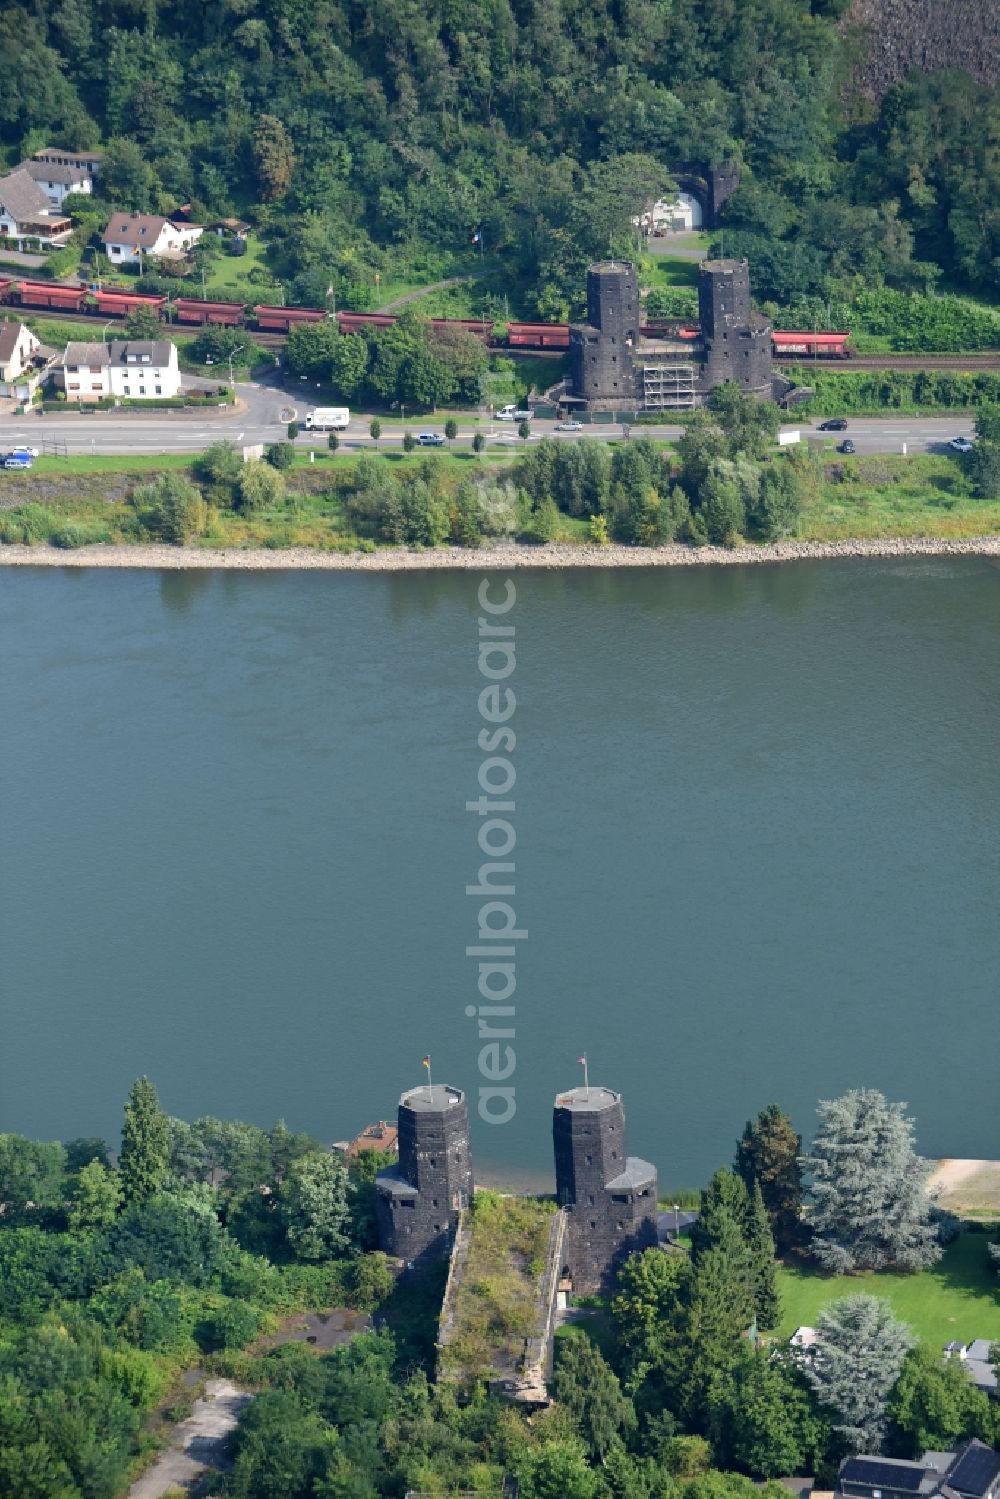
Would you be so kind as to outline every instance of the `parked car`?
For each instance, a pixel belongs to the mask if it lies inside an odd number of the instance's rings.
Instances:
[[[445,439],[441,434],[432,432],[422,432],[418,434],[417,441],[420,446],[437,447],[444,445]]]
[[[963,436],[959,436],[950,440],[949,447],[955,451],[961,453],[967,453],[973,450],[974,444],[971,440]]]
[[[841,418],[827,420],[819,424],[818,431],[841,431],[846,430],[848,424],[846,420]]]
[[[32,466],[32,460],[29,455],[22,453],[19,454],[9,453],[2,457],[2,465],[3,469],[20,470],[30,469]]]
[[[838,445],[837,451],[842,454],[847,455],[855,453],[855,445],[851,439],[846,439]]]
[[[532,420],[534,414],[532,410],[525,408],[519,408],[514,411],[511,419],[517,422]]]
[[[582,430],[583,424],[581,421],[574,419],[569,419],[556,423],[554,430],[564,432],[574,432]]]
[[[19,446],[12,450],[13,456],[24,455],[34,459],[40,457],[40,450],[34,447],[23,446]]]

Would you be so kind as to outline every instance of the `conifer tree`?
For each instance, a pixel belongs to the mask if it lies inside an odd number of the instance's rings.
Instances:
[[[755,1182],[749,1201],[747,1219],[747,1238],[753,1266],[755,1290],[755,1301],[758,1326],[763,1329],[774,1329],[780,1321],[781,1311],[775,1261],[775,1245],[759,1182]]]
[[[858,1295],[833,1302],[820,1316],[817,1329],[819,1336],[811,1358],[804,1366],[805,1375],[822,1405],[832,1413],[834,1430],[841,1434],[851,1453],[880,1453],[888,1420],[887,1400],[898,1380],[907,1353],[915,1341],[908,1327],[895,1319],[887,1302],[873,1296]]]
[[[836,1273],[884,1269],[919,1270],[935,1264],[942,1251],[926,1186],[931,1164],[917,1155],[913,1146],[913,1121],[906,1116],[904,1104],[889,1104],[879,1091],[861,1089],[819,1105],[820,1126],[810,1155],[801,1157],[800,1164],[810,1175],[812,1253],[823,1268]]]
[[[802,1142],[789,1117],[777,1104],[771,1104],[752,1121],[748,1121],[737,1147],[735,1168],[751,1193],[755,1182],[759,1182],[778,1254],[784,1253],[802,1241],[801,1211],[802,1187],[799,1159]]]
[[[134,1083],[126,1103],[119,1165],[123,1202],[128,1206],[144,1203],[160,1189],[166,1176],[170,1144],[169,1119],[160,1106],[155,1086],[144,1075]]]

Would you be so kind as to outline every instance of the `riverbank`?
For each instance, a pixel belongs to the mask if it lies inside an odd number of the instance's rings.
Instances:
[[[272,571],[319,570],[384,572],[439,570],[507,570],[521,568],[635,568],[749,565],[844,558],[887,558],[917,556],[1000,556],[1000,534],[970,538],[888,538],[847,540],[827,543],[790,541],[728,548],[670,545],[654,548],[560,544],[531,545],[513,543],[475,550],[450,547],[432,550],[385,548],[374,552],[318,551],[305,548],[270,549],[262,548],[216,549],[162,545],[93,545],[68,550],[44,546],[0,546],[0,566],[99,568],[146,568],[166,570],[214,570]]]

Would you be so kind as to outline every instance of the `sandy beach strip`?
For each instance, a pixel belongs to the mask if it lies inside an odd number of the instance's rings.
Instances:
[[[729,548],[668,545],[651,549],[615,545],[597,546],[557,543],[535,545],[507,543],[475,550],[449,547],[432,550],[386,548],[373,552],[339,552],[297,548],[277,549],[255,548],[214,549],[163,545],[91,545],[70,550],[44,546],[0,546],[0,565],[71,568],[232,569],[248,571],[313,570],[385,572],[402,571],[512,569],[703,567],[785,563],[807,560],[971,556],[1000,557],[1000,534],[973,538],[910,538],[858,539],[827,543],[789,541]]]

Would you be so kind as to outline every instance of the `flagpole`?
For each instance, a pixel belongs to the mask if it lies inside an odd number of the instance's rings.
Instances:
[[[430,1059],[428,1058],[427,1070],[428,1080],[428,1093],[429,1099],[432,1099],[432,1077]]]

